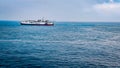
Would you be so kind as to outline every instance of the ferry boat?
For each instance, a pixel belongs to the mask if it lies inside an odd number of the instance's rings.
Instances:
[[[24,20],[26,21],[21,21],[20,24],[23,25],[32,25],[45,26],[53,26],[54,24],[55,23],[48,21],[50,20]]]

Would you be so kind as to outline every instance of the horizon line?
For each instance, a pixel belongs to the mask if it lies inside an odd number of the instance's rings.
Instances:
[[[119,22],[120,24],[120,21],[66,21],[62,20],[64,21],[60,20],[62,21],[58,20],[51,20],[49,21],[58,22],[94,22],[92,23],[96,22],[100,23],[98,22],[114,22],[118,23]],[[5,19],[7,20],[0,20],[1,21],[23,21],[21,20],[9,20]]]

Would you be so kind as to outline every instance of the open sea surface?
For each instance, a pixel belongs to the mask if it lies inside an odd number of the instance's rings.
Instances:
[[[120,68],[120,23],[109,22],[103,23],[105,22],[98,22],[94,23],[90,22],[55,22],[55,25],[53,26],[28,26],[20,25],[20,22],[18,21],[0,21],[0,68],[47,68]]]

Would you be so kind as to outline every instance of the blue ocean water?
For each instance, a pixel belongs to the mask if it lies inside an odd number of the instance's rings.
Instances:
[[[109,23],[98,22],[94,23],[90,22],[55,22],[55,25],[53,26],[22,26],[19,21],[0,21],[0,68],[17,68],[15,67],[22,68],[31,68],[35,67],[42,68],[120,68],[120,23]]]

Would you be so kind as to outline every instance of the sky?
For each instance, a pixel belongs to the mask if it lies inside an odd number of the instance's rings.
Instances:
[[[97,22],[102,21],[104,22],[108,21],[112,21],[119,22],[120,20],[120,0],[0,0],[0,20],[20,20],[35,19],[39,19],[44,17],[46,19],[57,21],[99,21]]]

